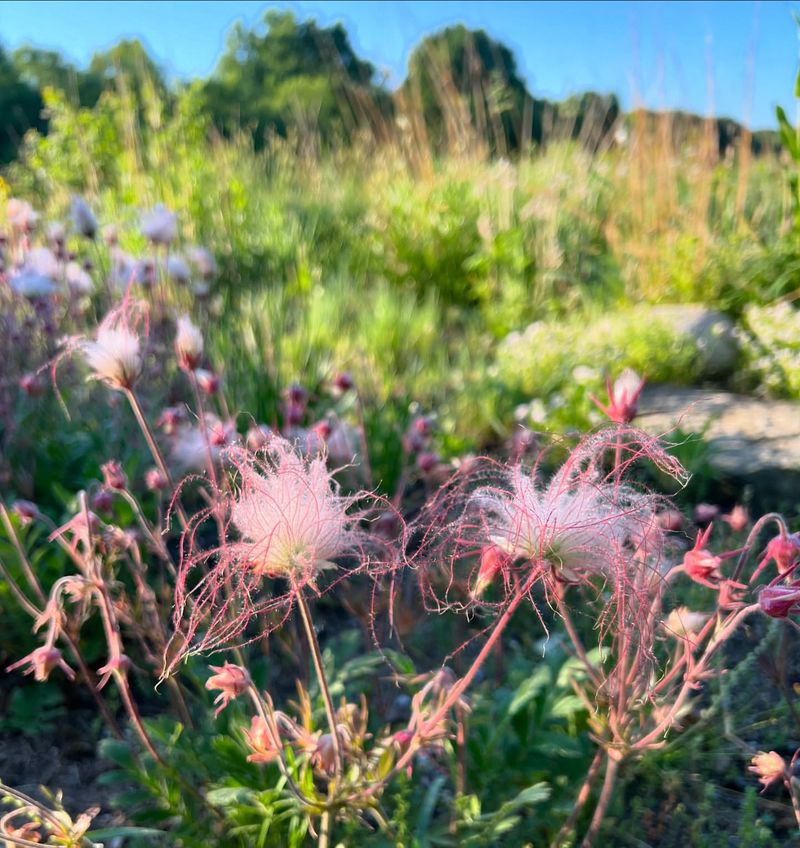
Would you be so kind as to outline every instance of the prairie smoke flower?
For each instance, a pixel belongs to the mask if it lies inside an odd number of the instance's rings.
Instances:
[[[18,516],[23,527],[41,515],[37,505],[30,500],[19,499],[14,502],[12,506],[12,512]]]
[[[215,718],[227,706],[229,702],[245,692],[252,682],[245,668],[226,662],[221,667],[210,666],[211,670],[217,672],[205,682],[205,688],[211,691],[218,689],[220,693],[213,702],[219,705],[215,713]]]
[[[198,386],[205,395],[210,396],[215,394],[219,391],[222,381],[219,375],[206,369],[197,368],[194,373]]]
[[[91,209],[84,199],[74,194],[71,201],[71,218],[76,231],[82,236],[90,240],[94,239],[97,233],[98,226],[97,221]]]
[[[205,248],[196,246],[189,249],[187,253],[189,261],[204,280],[209,280],[216,276],[217,270],[217,264],[212,254]]]
[[[105,383],[111,388],[118,390],[128,390],[132,388],[141,371],[143,363],[140,338],[130,319],[128,309],[124,307],[109,313],[99,327],[94,341],[84,341],[82,347],[87,363],[94,373],[93,377]]]
[[[39,215],[28,202],[17,198],[10,198],[7,202],[6,210],[8,219],[12,229],[24,233],[29,233],[36,225],[39,219]]]
[[[477,598],[481,596],[486,589],[494,580],[509,564],[509,557],[495,545],[489,545],[484,547],[481,553],[480,564],[476,580],[471,593],[473,598]]]
[[[191,271],[189,266],[185,260],[180,255],[173,255],[168,258],[166,265],[166,270],[169,277],[178,284],[188,284],[191,280]]]
[[[722,562],[722,557],[714,555],[705,547],[708,541],[713,525],[709,524],[706,530],[698,533],[694,547],[685,554],[683,562],[684,571],[694,581],[711,588],[716,588],[716,584],[711,581],[721,579],[720,569]]]
[[[638,400],[645,383],[644,379],[631,369],[625,368],[612,386],[610,377],[607,382],[608,402],[606,406],[591,394],[590,397],[597,407],[612,421],[618,424],[631,424],[638,412]]]
[[[75,678],[75,673],[64,660],[60,650],[51,645],[45,645],[36,649],[20,660],[8,666],[5,670],[9,672],[26,665],[28,666],[23,674],[33,674],[36,681],[41,682],[47,680],[51,672],[56,668],[60,668],[67,676],[71,680]]]
[[[168,657],[165,673],[169,673],[185,655],[232,646],[253,618],[265,613],[278,613],[264,622],[257,639],[289,613],[297,594],[308,583],[315,584],[324,570],[334,568],[331,560],[353,551],[366,536],[353,527],[357,517],[349,513],[356,498],[342,495],[327,468],[324,455],[306,459],[285,440],[275,436],[261,453],[256,455],[237,445],[222,452],[222,458],[233,473],[233,485],[218,493],[218,509],[225,509],[230,519],[219,547],[210,549],[198,545],[193,527],[185,534],[176,588],[174,617],[175,629],[180,633],[178,650]],[[363,558],[345,573],[349,575],[367,568],[368,560]],[[211,508],[196,515],[192,524],[199,524],[212,514]],[[283,578],[289,584],[266,582],[265,577]],[[194,570],[205,572],[193,583]],[[375,548],[383,547],[378,539],[374,539]]]
[[[45,382],[39,374],[33,373],[29,373],[22,376],[19,381],[19,385],[23,392],[30,397],[39,397],[45,392]]]
[[[63,257],[64,245],[66,235],[66,231],[64,225],[59,222],[53,222],[47,226],[47,238],[56,254]]]
[[[335,375],[332,383],[334,392],[340,395],[354,388],[355,382],[352,376],[349,372],[340,372]]]
[[[683,515],[679,510],[673,509],[666,509],[658,513],[659,525],[665,530],[675,532],[680,531],[683,526]]]
[[[758,593],[758,601],[762,612],[773,618],[786,618],[791,614],[800,612],[800,581],[789,585],[764,586]]]
[[[232,506],[231,519],[243,540],[235,544],[235,555],[258,575],[311,578],[352,545],[347,512],[348,500],[339,494],[323,460],[319,457],[306,461],[286,443],[276,439],[269,444],[269,463],[262,465],[242,451],[232,451],[232,460],[240,475],[240,488]]]
[[[58,288],[51,278],[42,274],[27,265],[12,274],[9,280],[10,287],[17,295],[33,300],[47,297],[57,292]]]
[[[178,319],[175,347],[181,369],[192,371],[198,367],[203,353],[203,337],[200,331],[192,322],[186,314]]]
[[[220,452],[219,447],[214,445],[210,436],[211,425],[207,425],[207,432],[205,436],[199,427],[181,426],[174,433],[174,438],[169,455],[169,463],[177,471],[181,473],[192,472],[203,472],[206,468],[209,449],[213,463],[218,463]],[[211,414],[206,416],[211,419]]]
[[[165,490],[168,488],[169,482],[166,477],[160,469],[152,466],[145,474],[145,484],[149,491],[160,492]]]
[[[252,452],[256,452],[263,449],[270,441],[274,436],[273,430],[265,425],[258,425],[254,424],[248,430],[245,438],[246,448]]]
[[[101,689],[107,684],[113,675],[117,673],[124,675],[129,671],[131,664],[130,660],[125,654],[119,654],[109,659],[105,665],[98,669],[99,680],[98,681],[98,688]]]
[[[726,522],[734,533],[741,532],[746,529],[750,522],[750,517],[748,509],[738,504],[729,513],[722,516],[722,520]]]
[[[169,407],[165,407],[162,411],[156,422],[156,427],[162,429],[166,435],[174,435],[178,430],[180,425],[184,423],[186,419],[186,409],[180,406],[173,406]]]
[[[707,524],[714,520],[719,514],[720,510],[718,506],[706,503],[700,503],[695,506],[693,517],[696,524]]]
[[[122,490],[127,489],[127,480],[123,469],[119,462],[115,460],[111,460],[101,465],[101,470],[104,480],[104,485],[111,489]]]
[[[768,753],[762,751],[753,756],[748,770],[759,776],[759,782],[763,784],[764,789],[768,788],[773,782],[785,779],[787,772],[787,767],[785,761],[777,752],[773,751]]]
[[[771,561],[775,562],[779,575],[783,576],[791,573],[797,564],[800,556],[800,534],[787,534],[782,531],[768,542],[764,555],[761,560],[751,578],[752,583],[757,576]]]
[[[247,756],[248,762],[267,763],[274,761],[280,754],[280,748],[274,744],[272,734],[268,728],[266,720],[260,716],[252,716],[250,730],[245,730],[244,732],[248,745],[254,753]]]
[[[85,295],[91,293],[94,287],[93,280],[87,271],[75,262],[69,262],[66,267],[65,272],[65,279],[70,291],[75,295]]]
[[[162,204],[158,204],[150,211],[141,217],[141,229],[144,236],[155,245],[168,245],[177,238],[177,216]]]

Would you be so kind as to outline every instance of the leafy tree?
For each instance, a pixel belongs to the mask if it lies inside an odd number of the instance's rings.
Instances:
[[[14,158],[17,149],[26,131],[32,128],[42,131],[47,124],[42,116],[43,103],[39,91],[21,78],[14,64],[0,47],[0,164],[6,164]]]
[[[403,95],[420,108],[434,144],[454,143],[465,130],[475,128],[496,149],[516,148],[528,138],[537,141],[541,139],[547,104],[532,98],[518,73],[514,56],[509,48],[493,39],[484,30],[470,30],[462,25],[447,28],[424,39],[411,54],[407,79],[403,86]]]
[[[80,70],[70,63],[57,51],[44,50],[27,45],[15,50],[12,55],[12,62],[22,80],[40,92],[49,87],[63,92],[76,105],[83,107],[94,107],[103,89],[103,79],[97,74]]]
[[[238,127],[252,128],[258,144],[269,130],[285,135],[291,126],[318,129],[323,137],[347,132],[375,118],[374,112],[387,98],[374,83],[375,68],[356,55],[341,24],[321,29],[313,19],[298,23],[292,13],[270,10],[264,16],[262,25],[249,31],[237,23],[229,36],[226,49],[205,89],[207,105],[216,123],[226,132]]]

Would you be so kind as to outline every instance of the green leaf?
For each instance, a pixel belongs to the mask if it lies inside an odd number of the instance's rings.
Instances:
[[[522,682],[515,692],[508,707],[508,715],[513,716],[517,713],[542,691],[544,688],[552,683],[552,677],[550,669],[545,666],[538,668],[532,675]]]
[[[118,826],[116,827],[104,828],[87,832],[86,837],[93,840],[105,840],[118,838],[137,837],[164,837],[168,835],[163,831],[151,828],[132,826]]]

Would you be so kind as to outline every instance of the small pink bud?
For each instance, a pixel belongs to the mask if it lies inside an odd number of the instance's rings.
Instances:
[[[318,438],[320,442],[327,442],[332,432],[332,426],[328,420],[322,420],[313,425],[311,429],[315,436]]]
[[[312,764],[329,774],[333,772],[335,765],[335,752],[332,734],[323,734],[319,739],[315,750],[311,758]]]
[[[265,425],[253,425],[248,430],[246,436],[246,445],[249,451],[255,452],[264,448],[274,436],[273,430]]]
[[[186,418],[185,410],[182,407],[176,406],[164,408],[156,422],[156,427],[162,429],[166,435],[173,435],[177,430],[179,426]]]
[[[29,373],[21,376],[19,383],[21,389],[30,397],[39,397],[45,392],[45,381],[38,375]]]
[[[714,520],[719,514],[720,510],[718,506],[706,503],[698,503],[694,510],[694,521],[698,524],[707,524]]]
[[[635,419],[638,413],[638,400],[646,381],[629,368],[624,370],[612,386],[610,378],[607,382],[608,401],[607,405],[602,404],[598,399],[591,395],[591,399],[600,410],[612,421],[619,424],[629,424]]]
[[[168,480],[164,474],[160,469],[154,467],[149,469],[145,474],[145,483],[149,491],[158,492],[165,491],[168,487],[169,483]]]
[[[722,518],[730,527],[732,531],[736,533],[744,531],[748,526],[750,522],[750,516],[747,508],[737,504],[728,514],[722,516]]]
[[[428,474],[434,470],[440,462],[440,458],[436,453],[430,452],[426,452],[420,454],[417,460],[417,467],[423,474]]]
[[[12,506],[12,512],[17,515],[23,526],[27,525],[31,521],[39,517],[40,513],[36,504],[28,500],[21,499],[14,502]]]
[[[683,566],[685,573],[696,582],[709,586],[711,578],[717,578],[721,577],[719,570],[722,563],[722,558],[711,553],[705,546],[710,536],[713,525],[709,525],[705,531],[699,532],[694,547],[684,554]]]
[[[98,684],[98,688],[102,689],[109,681],[115,673],[119,674],[123,676],[127,674],[131,665],[130,659],[125,654],[120,654],[112,658],[98,670],[99,679]]]
[[[471,593],[472,598],[479,598],[489,586],[493,583],[497,575],[501,573],[509,564],[509,556],[495,545],[487,545],[482,549],[480,564],[476,581]]]
[[[199,387],[204,394],[208,396],[213,396],[219,391],[221,384],[221,377],[213,372],[205,369],[197,369],[194,374]]]
[[[414,737],[414,733],[406,729],[396,732],[391,738],[391,743],[397,748],[399,752],[404,753],[410,745]]]
[[[53,646],[45,645],[34,650],[27,656],[7,667],[6,671],[12,671],[25,665],[30,666],[22,673],[26,674],[33,674],[35,681],[42,682],[47,680],[50,674],[57,666],[72,680],[75,676],[74,672],[65,662],[60,651]]]
[[[119,490],[123,490],[127,489],[127,480],[121,465],[117,460],[111,460],[101,465],[105,486],[111,489]]]
[[[91,503],[92,509],[99,513],[109,514],[113,508],[113,496],[111,492],[106,489],[101,489],[93,495]]]

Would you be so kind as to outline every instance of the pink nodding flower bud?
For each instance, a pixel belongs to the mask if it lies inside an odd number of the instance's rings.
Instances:
[[[424,452],[419,455],[417,459],[417,468],[424,474],[428,474],[434,470],[438,466],[440,459],[436,453],[430,452]]]
[[[475,583],[471,593],[473,599],[479,598],[494,581],[498,574],[502,573],[509,565],[510,559],[508,555],[495,545],[486,545],[481,552],[480,565]]]
[[[333,429],[331,424],[327,419],[323,419],[312,426],[311,429],[313,433],[321,443],[325,443],[331,435]]]
[[[145,484],[149,491],[158,492],[164,491],[168,488],[169,482],[167,478],[161,470],[155,467],[151,467],[145,474]]]
[[[7,667],[6,671],[12,671],[23,666],[29,665],[24,674],[33,674],[36,681],[41,682],[47,680],[51,672],[57,667],[61,669],[71,681],[75,678],[75,673],[65,662],[60,651],[53,646],[44,645],[38,648],[20,660]]]
[[[412,422],[411,429],[423,436],[430,436],[433,429],[433,419],[428,416],[417,416]]]
[[[714,520],[719,514],[720,510],[718,506],[706,503],[700,503],[695,506],[693,517],[696,524],[707,524]]]
[[[40,512],[37,505],[30,500],[19,499],[14,502],[12,506],[12,512],[19,518],[22,525],[24,526],[40,516]]]
[[[304,387],[297,383],[293,383],[285,392],[286,400],[290,403],[294,403],[305,407],[308,401],[308,392]]]
[[[127,489],[127,480],[124,472],[119,462],[115,460],[110,460],[101,466],[105,486],[111,489],[119,490],[123,490]]]
[[[265,719],[260,716],[252,716],[250,730],[244,732],[249,746],[253,752],[247,758],[248,762],[267,763],[274,761],[280,754],[280,748],[276,746]]]
[[[198,386],[205,395],[209,396],[213,396],[219,391],[221,384],[221,377],[213,372],[205,369],[195,369],[195,376]]]
[[[646,381],[638,375],[632,369],[626,368],[612,385],[609,377],[607,381],[608,404],[604,404],[591,394],[590,397],[597,407],[612,421],[619,424],[629,424],[635,419],[638,413],[638,400]]]
[[[780,534],[770,540],[766,547],[765,561],[774,560],[780,575],[786,575],[793,571],[798,562],[800,554],[800,538],[798,534],[786,535]]]
[[[777,752],[773,751],[768,753],[762,751],[753,756],[748,770],[758,775],[760,784],[761,782],[766,790],[773,782],[785,779],[788,773],[787,767],[785,761]]]
[[[407,751],[414,737],[414,733],[408,729],[404,729],[393,734],[391,738],[391,744],[401,753]]]
[[[106,685],[115,673],[123,676],[127,674],[131,665],[130,659],[125,654],[120,654],[111,658],[105,665],[98,669],[99,680],[98,681],[98,688],[101,689]]]
[[[335,749],[332,735],[329,733],[321,735],[313,753],[311,759],[313,765],[328,774],[333,772],[335,765]]]
[[[265,425],[253,425],[248,430],[246,436],[246,445],[248,450],[255,452],[260,450],[267,446],[270,441],[274,436],[273,430]]]
[[[36,374],[29,373],[22,376],[19,381],[19,385],[23,392],[30,397],[39,397],[45,392],[45,382],[40,376]]]
[[[287,427],[297,427],[302,423],[305,413],[305,404],[300,404],[289,400],[285,406],[285,423]]]
[[[747,508],[738,504],[727,514],[721,517],[730,527],[732,531],[736,533],[744,531],[750,523],[750,516]]]
[[[199,366],[203,352],[203,337],[200,331],[192,322],[188,316],[184,315],[177,321],[177,332],[175,340],[175,347],[180,367],[187,371],[193,371]]]
[[[694,547],[684,554],[683,567],[685,572],[693,581],[712,587],[711,578],[721,578],[719,570],[722,563],[722,558],[711,553],[705,546],[709,538],[713,525],[709,525],[705,531],[699,532]]]
[[[164,408],[156,422],[156,427],[161,428],[166,435],[171,435],[175,434],[180,424],[185,420],[186,416],[184,409],[178,406],[174,406]]]
[[[761,611],[773,618],[786,618],[791,614],[800,612],[800,584],[796,583],[788,586],[784,585],[766,586],[759,592],[758,598]]]
[[[348,372],[338,372],[333,379],[333,386],[336,392],[342,394],[354,388],[355,383],[352,375]]]
[[[210,691],[219,690],[219,694],[213,703],[220,704],[215,713],[215,717],[227,706],[229,702],[245,692],[251,684],[250,674],[242,667],[226,662],[220,667],[210,666],[211,670],[217,672],[206,681],[205,688]]]
[[[91,506],[94,511],[106,514],[110,513],[113,507],[113,496],[111,492],[106,489],[101,489],[92,496]]]

